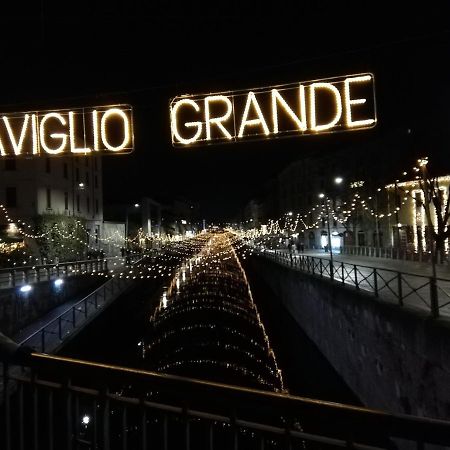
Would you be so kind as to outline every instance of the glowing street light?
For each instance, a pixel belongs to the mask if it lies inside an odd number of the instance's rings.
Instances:
[[[328,198],[325,199],[325,203],[327,218],[327,230],[328,246],[330,257],[330,269],[329,273],[330,275],[330,279],[333,280],[334,278],[333,257],[331,241],[330,223],[330,219],[328,203]],[[323,199],[326,197],[324,193],[319,193],[319,198]]]
[[[129,219],[129,210],[131,207],[132,206],[127,206],[126,209],[126,214],[125,233],[125,247],[128,248],[128,237]],[[140,203],[136,203],[133,205],[135,209],[138,209],[140,207]]]
[[[336,185],[337,184],[341,184],[343,182],[343,178],[341,177],[336,177],[334,181]]]
[[[86,414],[82,418],[82,424],[86,426],[90,423],[90,416]]]
[[[32,290],[32,286],[30,285],[25,285],[21,287],[20,288],[20,292],[25,293],[27,293],[31,291]]]

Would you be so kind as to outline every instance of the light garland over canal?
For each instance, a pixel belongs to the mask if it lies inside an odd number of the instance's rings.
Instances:
[[[159,306],[150,319],[150,330],[144,349],[145,358],[149,369],[164,372],[227,383],[280,391],[284,390],[282,375],[256,306],[244,271],[232,245],[233,235],[227,232],[211,232],[199,236],[204,242],[203,248],[194,256],[186,260],[175,274],[167,290],[163,293]]]

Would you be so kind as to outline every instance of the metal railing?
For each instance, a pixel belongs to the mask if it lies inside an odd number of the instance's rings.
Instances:
[[[118,261],[129,263],[133,263],[142,258],[143,255],[138,254],[135,254],[124,257],[110,257],[58,263],[30,266],[24,266],[5,268],[0,269],[0,289],[13,288],[27,284],[53,280],[59,278],[95,272],[103,272],[108,270],[110,265]]]
[[[198,380],[147,371],[33,353],[27,363],[31,368],[19,374],[4,364],[3,372],[4,400],[0,408],[1,421],[0,448],[6,450],[41,449],[52,450],[99,449],[146,450],[150,448],[169,449],[288,449],[319,448],[348,448],[366,450],[392,447],[392,441],[397,445],[416,443],[418,449],[429,443],[443,445],[450,445],[450,422],[439,420],[384,412],[377,410]]]
[[[36,351],[44,353],[53,351],[62,343],[64,339],[73,334],[74,331],[79,329],[96,314],[99,309],[103,308],[109,303],[116,298],[130,285],[131,281],[127,279],[119,278],[111,278],[97,289],[72,306],[68,308],[60,315],[42,327],[19,344],[31,347]]]
[[[412,251],[405,248],[385,247],[361,246],[344,246],[340,248],[340,254],[350,255],[392,259],[415,262],[431,262],[431,252],[427,251]],[[444,263],[448,265],[448,256],[446,253]],[[438,262],[441,260],[438,257]]]
[[[334,282],[352,286],[356,289],[366,291],[377,297],[396,302],[400,306],[408,305],[428,310],[434,317],[450,313],[450,279],[434,278],[432,276],[420,275],[388,269],[372,267],[358,264],[348,263],[334,259],[332,266],[330,259],[310,256],[302,254],[298,255],[276,250],[258,252],[279,263],[318,277],[327,278]]]
[[[108,261],[105,257],[100,259],[91,259],[79,261],[58,263],[59,264],[50,264],[31,266],[24,266],[0,269],[0,288],[9,288],[42,281],[49,281],[57,278],[80,274],[84,272],[102,272],[108,269]]]

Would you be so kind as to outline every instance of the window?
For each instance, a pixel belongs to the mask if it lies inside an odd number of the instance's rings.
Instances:
[[[89,214],[90,210],[90,199],[88,196],[86,200],[87,211]]]
[[[89,159],[87,156],[85,159],[85,166],[88,167],[89,165]]]
[[[51,204],[51,190],[52,189],[48,188],[46,190],[46,199],[47,209],[51,209],[52,205]]]
[[[77,210],[78,212],[82,211],[80,209],[80,197],[78,193],[76,199],[77,206]]]
[[[78,166],[76,169],[76,182],[79,182],[80,180],[80,174]]]
[[[5,170],[8,171],[12,171],[16,170],[16,159],[14,158],[10,158],[12,159],[6,159],[5,162]]]
[[[65,210],[68,210],[69,208],[69,197],[68,192],[64,192],[64,196]]]
[[[94,167],[96,171],[97,169],[97,159],[98,158],[94,157]]]
[[[97,174],[96,176],[95,174],[94,181],[95,188],[98,188],[98,179]]]
[[[46,169],[45,169],[47,173],[50,173],[51,171],[51,162],[50,158],[47,157],[45,161]]]
[[[66,179],[68,179],[68,164],[65,162],[64,161],[63,168],[63,177]]]
[[[95,213],[98,214],[99,212],[99,202],[97,198],[95,201]]]
[[[6,187],[5,194],[5,198],[6,206],[9,207],[16,207],[17,205],[17,192],[16,187]]]
[[[86,183],[88,187],[89,185],[89,181],[90,183],[89,176],[89,172],[86,172]]]

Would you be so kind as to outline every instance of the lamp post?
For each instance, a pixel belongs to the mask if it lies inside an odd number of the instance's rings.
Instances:
[[[436,271],[437,255],[436,241],[433,230],[434,226],[431,217],[430,207],[431,207],[430,188],[426,189],[429,185],[427,167],[428,160],[427,156],[417,160],[422,176],[422,181],[421,185],[424,196],[425,205],[429,231],[429,235],[431,239],[431,252],[432,272],[432,276],[430,280],[430,296],[431,308],[433,316],[436,317],[439,315],[439,307],[437,289],[437,275]]]
[[[333,259],[333,255],[331,243],[330,220],[329,215],[328,198],[324,193],[320,193],[318,198],[324,199],[325,197],[325,201],[327,220],[327,231],[328,243],[328,247],[330,254],[330,279],[333,280],[334,278]]]
[[[325,199],[325,203],[327,219],[327,233],[328,247],[330,255],[330,279],[333,280],[334,278],[333,254],[331,237],[330,220],[329,207],[328,203],[330,198],[324,193],[320,193],[318,198]],[[341,185],[344,180],[341,176],[336,176],[333,181],[335,185]]]
[[[131,206],[127,206],[126,208],[126,212],[125,231],[125,248],[128,249],[128,237],[129,219],[129,211],[131,207]],[[135,203],[133,206],[136,209],[140,207],[140,205],[139,203]]]

